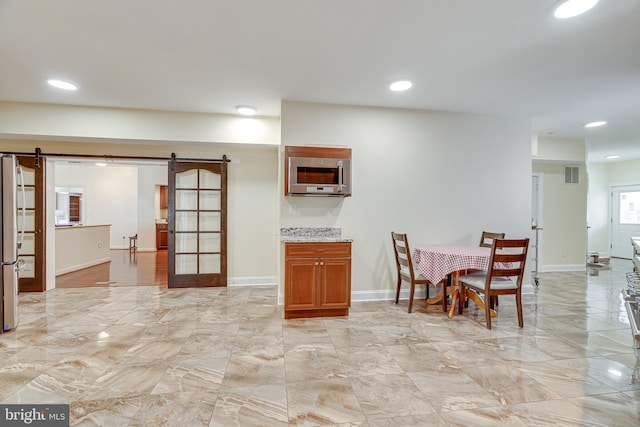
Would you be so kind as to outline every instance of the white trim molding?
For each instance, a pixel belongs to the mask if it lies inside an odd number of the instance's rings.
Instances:
[[[227,282],[228,287],[258,286],[277,286],[278,282],[277,277],[273,276],[266,276],[262,277],[258,276],[251,276],[247,277],[228,277]]]

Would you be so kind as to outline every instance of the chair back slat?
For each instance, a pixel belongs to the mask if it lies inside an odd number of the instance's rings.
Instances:
[[[521,269],[517,268],[515,269],[494,269],[493,272],[492,277],[512,277],[520,275]]]
[[[493,261],[497,263],[513,263],[522,261],[523,257],[521,253],[516,254],[514,253],[496,253],[494,257]]]
[[[492,247],[494,239],[504,239],[505,235],[505,233],[499,233],[483,231],[481,237],[479,245],[481,247],[488,247],[488,248]]]

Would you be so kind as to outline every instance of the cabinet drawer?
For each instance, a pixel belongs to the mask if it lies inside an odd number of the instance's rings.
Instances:
[[[319,242],[301,243],[298,242],[294,243],[285,243],[285,257],[326,257],[330,256],[351,257],[351,242]]]
[[[168,224],[162,223],[157,223],[156,226],[157,230],[167,230],[168,228]]]

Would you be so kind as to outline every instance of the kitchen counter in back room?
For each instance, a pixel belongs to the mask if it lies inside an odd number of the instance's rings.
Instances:
[[[86,225],[60,226],[56,227],[55,246],[56,259],[55,260],[55,274],[58,275],[68,273],[110,261],[110,230],[111,224],[105,225]]]

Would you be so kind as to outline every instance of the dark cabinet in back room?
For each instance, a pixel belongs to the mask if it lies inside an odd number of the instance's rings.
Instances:
[[[168,223],[156,223],[156,245],[157,249],[167,249],[168,245]]]

